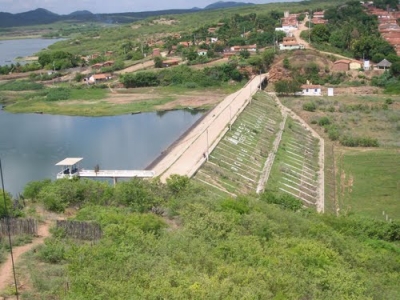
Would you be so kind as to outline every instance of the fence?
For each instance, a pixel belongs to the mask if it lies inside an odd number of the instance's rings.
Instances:
[[[33,219],[32,219],[9,218],[10,230],[10,234],[13,235],[27,234],[30,235],[37,235],[38,229],[38,224],[37,220]],[[8,235],[8,232],[7,219],[0,219],[0,237],[2,237]]]
[[[102,236],[102,231],[99,225],[95,223],[91,223],[85,222],[75,221],[57,220],[56,225],[57,228],[62,228],[65,232],[68,237],[84,240],[99,240]]]

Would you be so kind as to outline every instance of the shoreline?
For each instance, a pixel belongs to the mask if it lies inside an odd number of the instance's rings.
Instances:
[[[160,155],[155,158],[150,164],[146,166],[144,170],[150,170],[152,169],[167,155],[183,140],[184,140],[195,127],[204,120],[204,118],[213,110],[211,109],[207,111],[204,114],[184,132],[169,146],[163,151],[162,151]]]

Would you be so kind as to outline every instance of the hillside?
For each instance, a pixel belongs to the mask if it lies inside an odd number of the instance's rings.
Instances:
[[[53,230],[53,237],[46,239],[44,245],[29,253],[17,270],[18,280],[25,283],[22,289],[26,299],[43,299],[44,295],[59,299],[124,299],[135,298],[154,299],[158,298],[179,299],[288,299],[398,299],[400,295],[398,283],[400,279],[398,262],[400,258],[400,224],[374,220],[354,215],[345,216],[319,215],[312,211],[302,208],[299,202],[290,197],[277,198],[265,193],[262,197],[242,196],[235,199],[219,195],[184,178],[174,177],[164,187],[156,181],[133,181],[119,183],[115,189],[101,182],[63,180],[52,183],[34,184],[24,194],[32,196],[49,208],[62,211],[66,205],[80,206],[79,211],[67,210],[75,216],[69,220],[79,221],[87,230],[80,234],[71,230],[76,222]],[[99,228],[92,224],[100,225],[101,236],[90,234],[91,229]],[[7,295],[4,290],[0,295]]]
[[[9,27],[28,26],[53,23],[63,21],[80,21],[84,22],[91,21],[110,23],[129,23],[149,17],[164,15],[169,15],[189,13],[204,10],[211,10],[244,6],[253,5],[255,4],[229,1],[228,2],[220,1],[207,6],[203,9],[199,8],[185,9],[176,9],[152,11],[115,13],[111,14],[94,14],[86,10],[80,11],[76,11],[67,15],[59,15],[41,8],[21,13],[14,14],[2,12],[0,12],[0,27]]]
[[[219,9],[233,7],[247,6],[252,5],[256,5],[253,3],[235,2],[233,1],[219,1],[205,7],[204,9],[206,10]]]

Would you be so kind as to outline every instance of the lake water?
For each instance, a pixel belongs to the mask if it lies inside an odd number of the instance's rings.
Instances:
[[[47,178],[55,179],[56,173],[61,170],[54,165],[66,157],[83,157],[80,167],[92,170],[97,163],[103,169],[143,169],[157,157],[171,144],[202,116],[202,113],[192,114],[186,111],[171,111],[159,116],[155,113],[147,113],[109,117],[78,117],[32,114],[11,114],[0,110],[0,156],[3,167],[5,189],[15,195],[22,190],[27,182]]]
[[[44,49],[62,39],[17,39],[15,40],[0,40],[0,65],[9,65],[16,62],[16,57],[23,57],[33,55],[38,52]]]

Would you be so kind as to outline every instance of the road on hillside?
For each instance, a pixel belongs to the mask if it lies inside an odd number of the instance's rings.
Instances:
[[[157,176],[161,176],[161,181],[165,182],[168,177],[173,174],[184,175],[191,177],[206,159],[226,131],[233,122],[236,117],[246,106],[250,98],[257,90],[261,81],[263,81],[267,75],[263,74],[254,77],[246,86],[239,91],[228,96],[211,111],[207,114],[201,122],[194,128],[165,155],[153,168]]]

